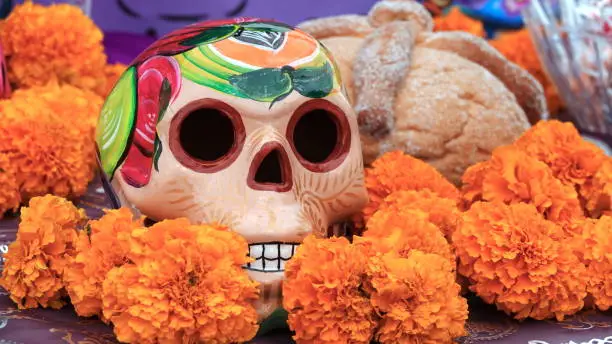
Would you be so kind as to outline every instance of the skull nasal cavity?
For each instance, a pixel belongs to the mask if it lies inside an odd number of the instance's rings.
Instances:
[[[291,169],[286,151],[278,143],[268,143],[258,152],[254,159],[249,172],[248,185],[255,190],[283,192],[288,191],[292,188]]]
[[[281,164],[281,156],[278,150],[274,149],[265,156],[258,167],[254,178],[255,182],[260,183],[267,183],[282,184],[284,181]]]

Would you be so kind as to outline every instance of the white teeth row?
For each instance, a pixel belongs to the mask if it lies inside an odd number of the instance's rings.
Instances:
[[[280,272],[284,271],[286,261],[292,258],[298,245],[297,243],[264,243],[260,244],[249,244],[249,256],[255,260],[244,267],[247,269],[256,271],[271,272]]]

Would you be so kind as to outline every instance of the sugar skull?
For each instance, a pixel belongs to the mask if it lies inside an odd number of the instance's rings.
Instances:
[[[117,205],[127,206],[153,220],[186,217],[194,222],[219,223],[228,226],[246,238],[254,261],[244,268],[263,286],[258,310],[263,319],[280,306],[280,286],[285,264],[305,236],[311,233],[327,236],[330,226],[341,222],[360,210],[367,200],[363,177],[363,161],[356,118],[342,88],[337,70],[327,50],[317,41],[303,32],[279,23],[250,19],[240,19],[196,24],[170,34],[151,46],[139,56],[120,78],[104,105],[97,130],[97,140],[100,165],[110,183]]]

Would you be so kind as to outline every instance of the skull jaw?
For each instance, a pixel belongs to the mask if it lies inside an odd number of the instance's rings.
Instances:
[[[284,278],[284,272],[264,272],[248,270],[247,271],[250,277],[260,283],[259,290],[260,288],[260,294],[259,298],[254,305],[258,313],[260,323],[265,320],[276,310],[282,307],[282,282]]]
[[[259,298],[254,305],[257,310],[260,322],[266,321],[277,309],[282,308],[282,282],[284,278],[284,266],[293,256],[305,237],[312,232],[313,226],[305,217],[301,216],[301,208],[298,203],[278,205],[271,208],[263,209],[256,206],[244,215],[242,221],[233,229],[247,239],[249,246],[249,255],[254,261],[245,268],[252,279],[260,283],[260,293]],[[322,222],[327,221],[323,217]]]

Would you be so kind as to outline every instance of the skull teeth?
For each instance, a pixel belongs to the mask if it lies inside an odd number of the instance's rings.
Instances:
[[[286,261],[292,258],[299,243],[257,243],[249,245],[249,255],[254,261],[246,265],[245,268],[252,271],[269,272],[280,272],[284,271]]]

